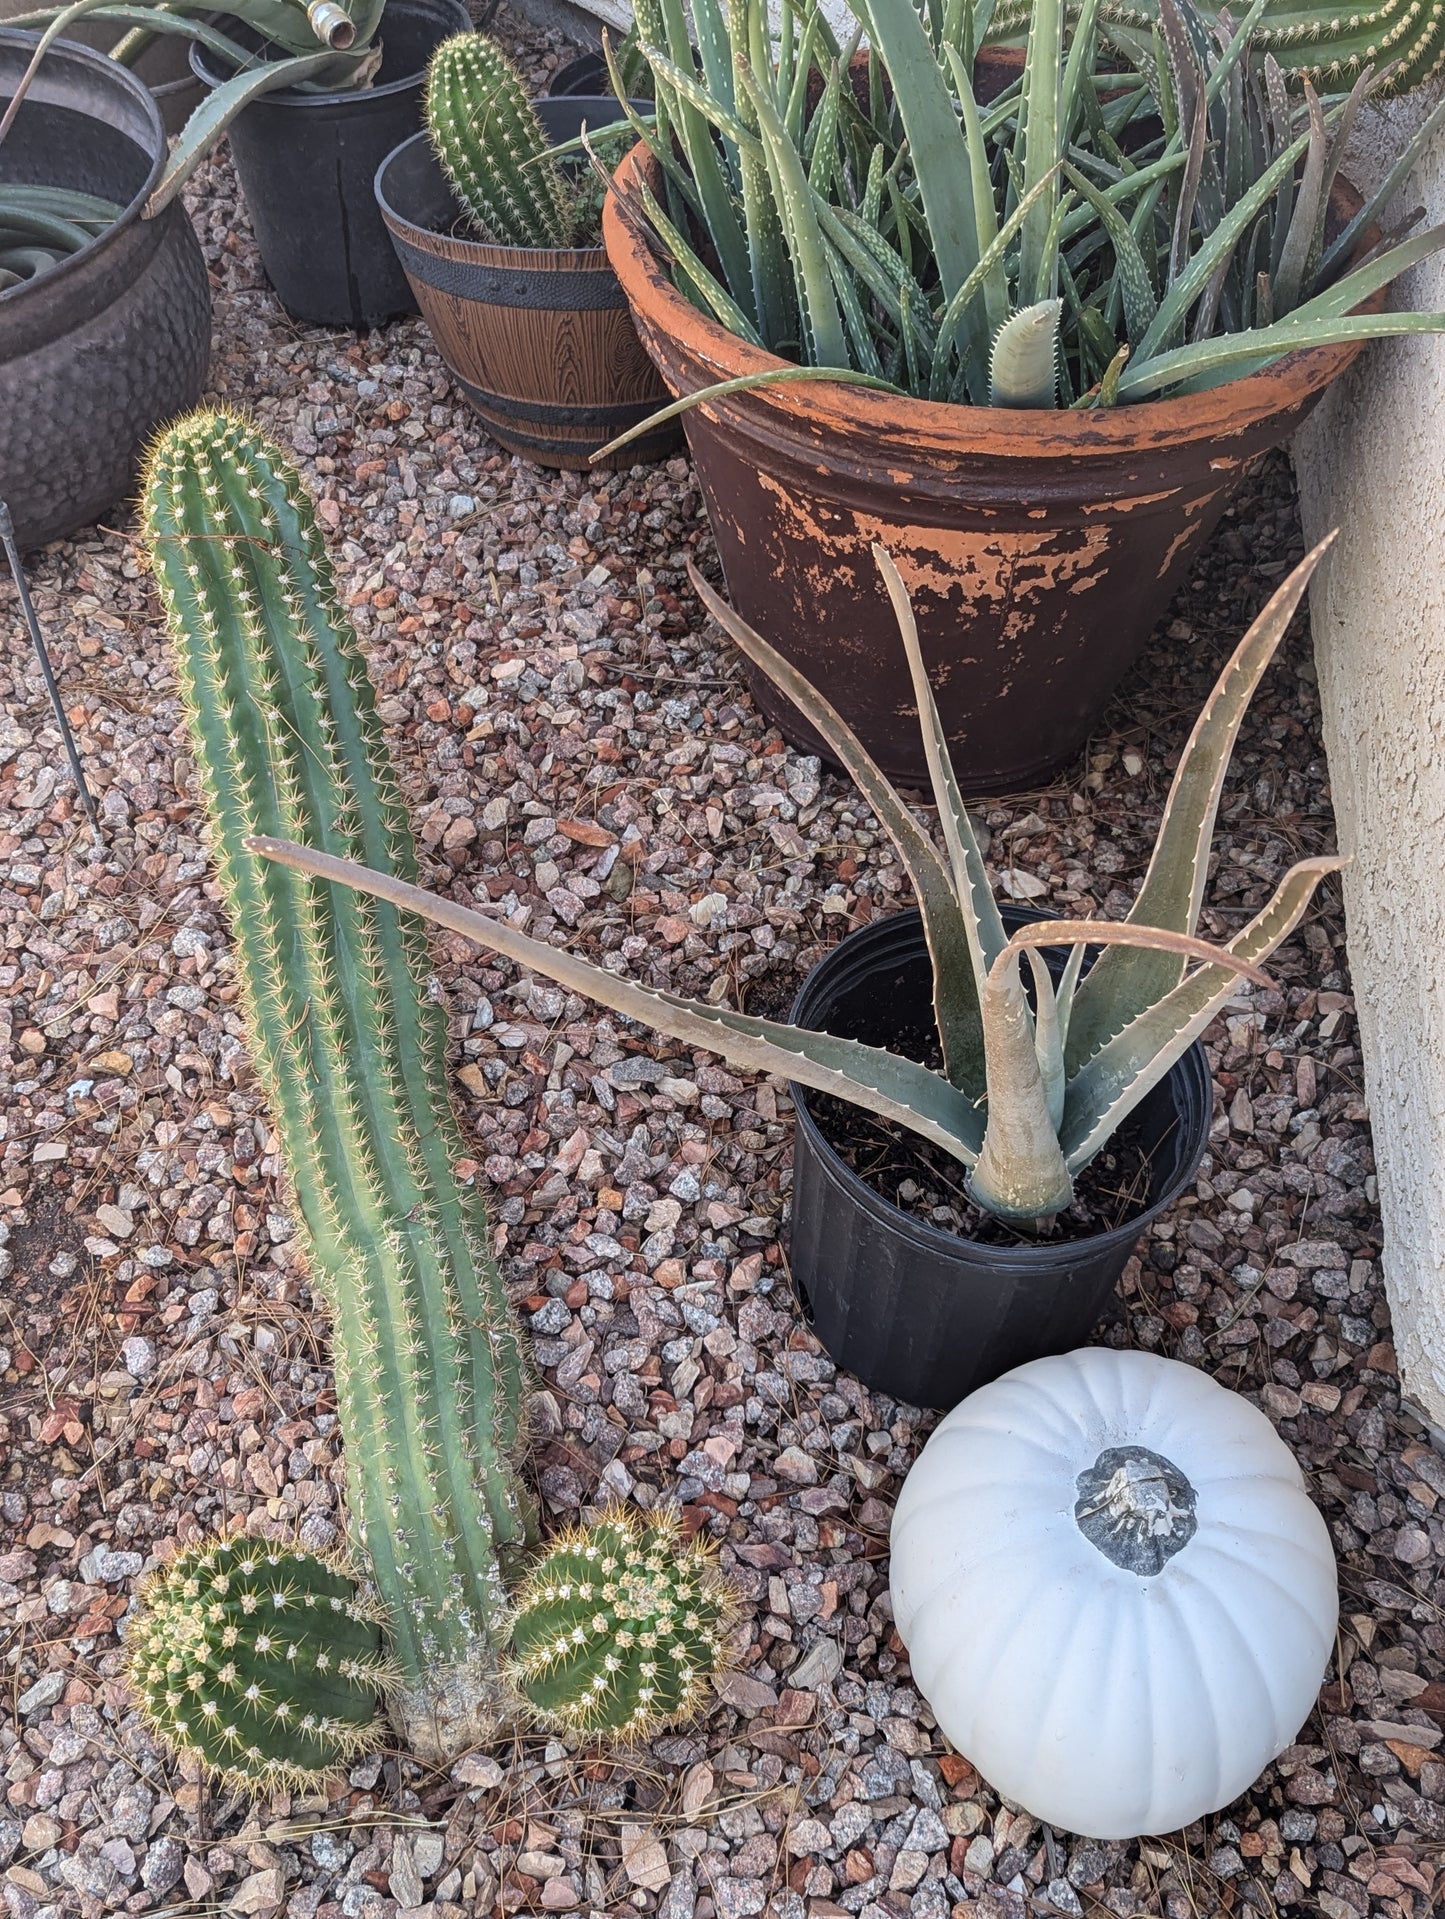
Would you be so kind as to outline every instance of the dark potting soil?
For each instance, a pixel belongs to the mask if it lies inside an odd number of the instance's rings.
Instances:
[[[808,1092],[808,1107],[827,1142],[856,1175],[907,1215],[983,1245],[1015,1245],[1083,1239],[1118,1228],[1147,1207],[1150,1190],[1150,1157],[1139,1121],[1131,1115],[1075,1180],[1073,1201],[1045,1231],[1031,1231],[988,1214],[968,1197],[963,1164],[929,1141],[832,1095]],[[889,1049],[941,1071],[942,1051],[931,1018],[895,1029]],[[878,1044],[877,1035],[857,1035]]]
[[[1029,1232],[983,1211],[967,1195],[963,1164],[920,1136],[902,1130],[845,1101],[810,1090],[807,1105],[826,1141],[854,1173],[904,1213],[979,1244],[1009,1246],[1087,1238],[1110,1230],[1146,1209],[1150,1188],[1150,1157],[1142,1142],[1142,1130],[1132,1115],[1076,1179],[1073,1201],[1046,1232]]]

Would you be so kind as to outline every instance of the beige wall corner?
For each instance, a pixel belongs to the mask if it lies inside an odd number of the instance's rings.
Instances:
[[[1445,1428],[1445,555],[1445,339],[1425,337],[1368,346],[1350,375],[1329,393],[1296,442],[1295,456],[1307,542],[1338,525],[1341,537],[1312,588],[1311,609],[1328,763],[1342,849],[1355,861],[1344,877],[1348,940],[1384,1222],[1384,1268],[1405,1392],[1438,1428]],[[1379,114],[1353,156],[1352,177],[1372,186],[1424,110],[1411,100]],[[1429,222],[1445,221],[1445,138],[1437,138],[1398,205],[1425,205]],[[1400,284],[1395,304],[1445,310],[1445,269],[1437,257]]]

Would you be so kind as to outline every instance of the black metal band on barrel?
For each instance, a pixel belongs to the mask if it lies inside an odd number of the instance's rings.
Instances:
[[[459,261],[417,248],[392,229],[392,237],[406,273],[413,279],[450,297],[491,305],[538,310],[587,312],[626,307],[628,301],[611,270],[543,269],[504,269]]]
[[[515,419],[546,425],[588,427],[616,433],[647,419],[666,400],[586,406],[543,403],[491,392],[464,380],[453,371],[453,377],[466,395],[477,407],[507,420]],[[564,441],[550,444],[565,446],[575,443]]]

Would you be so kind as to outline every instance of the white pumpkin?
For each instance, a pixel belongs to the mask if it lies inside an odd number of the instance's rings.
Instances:
[[[934,1432],[904,1484],[893,1519],[891,1585],[896,1627],[908,1648],[915,1681],[949,1739],[999,1792],[1049,1824],[1104,1840],[1171,1831],[1232,1802],[1294,1738],[1313,1706],[1334,1641],[1339,1600],[1331,1539],[1291,1454],[1262,1413],[1194,1368],[1144,1353],[1090,1349],[1026,1364],[970,1396]]]

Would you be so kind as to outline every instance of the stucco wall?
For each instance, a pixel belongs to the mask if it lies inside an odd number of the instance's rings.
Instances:
[[[1341,537],[1312,588],[1311,610],[1324,718],[1324,736],[1342,848],[1355,858],[1344,879],[1348,940],[1385,1230],[1384,1267],[1405,1390],[1438,1427],[1445,1427],[1445,340],[1425,338],[1372,345],[1301,433],[1294,448],[1308,541],[1337,525]],[[1413,101],[1374,121],[1358,144],[1349,171],[1372,184],[1421,109]],[[1431,223],[1445,219],[1445,140],[1439,140],[1399,203],[1425,206]],[[1445,310],[1445,268],[1437,258],[1400,284],[1395,303]]]

